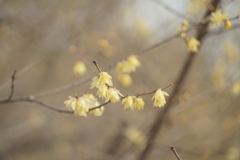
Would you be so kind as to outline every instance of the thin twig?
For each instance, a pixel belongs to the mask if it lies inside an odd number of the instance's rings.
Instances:
[[[33,67],[40,61],[41,57],[42,56],[39,57],[31,63],[26,66],[20,70],[18,70],[18,74],[14,77],[18,78],[22,76],[23,75]],[[11,82],[10,78],[9,80],[8,80],[1,85],[0,87],[0,91],[7,87]]]
[[[181,159],[176,150],[174,146],[170,146],[170,148],[173,152],[175,156],[176,156],[178,160],[182,160]]]
[[[15,83],[14,85],[16,73],[18,71],[14,70],[14,72],[12,76],[11,77],[11,88],[10,86],[11,91],[9,97],[8,96],[8,101],[10,101],[13,95],[14,91]]]
[[[174,9],[169,6],[163,2],[158,0],[151,0],[154,2],[164,8],[171,13],[178,17],[182,19],[187,19],[190,23],[195,24],[196,24],[196,21],[191,18],[188,16],[182,13],[181,13]]]

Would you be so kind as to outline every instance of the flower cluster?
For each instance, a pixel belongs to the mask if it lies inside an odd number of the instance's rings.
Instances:
[[[116,70],[118,74],[118,79],[117,77],[118,82],[124,86],[129,86],[131,84],[132,80],[130,75],[129,74],[129,73],[137,71],[136,70],[136,68],[140,66],[140,62],[137,57],[136,55],[132,55],[128,57],[127,60],[122,61],[117,64],[116,69]]]
[[[68,97],[69,99],[65,101],[64,102],[64,103],[69,110],[73,110],[75,114],[86,117],[88,112],[94,114],[96,116],[101,116],[104,110],[104,106],[102,106],[98,109],[93,110],[89,112],[90,109],[100,105],[100,104],[95,97],[91,94],[86,94],[81,97],[76,96],[74,97],[70,96]]]
[[[135,109],[139,109],[137,110],[143,109],[145,104],[142,98],[134,96],[126,96],[122,101],[123,106],[124,104],[124,109],[125,109],[129,108],[133,110]],[[160,88],[155,91],[153,96],[152,99],[154,101],[153,105],[156,107],[163,107],[165,105],[166,101],[164,96],[168,96],[169,95],[165,92],[161,90],[163,89]]]
[[[114,103],[119,101],[120,100],[120,96],[122,96],[122,95],[117,89],[112,87],[112,77],[106,72],[100,72],[99,75],[93,78],[92,77],[92,81],[90,89],[95,88],[97,88],[98,89],[97,94],[100,98],[104,98],[105,100],[105,102],[107,102],[109,101]]]
[[[210,24],[213,26],[221,26],[219,25],[224,24],[224,26],[226,29],[230,29],[232,25],[230,20],[229,19],[228,15],[221,10],[222,9],[217,9],[216,11],[211,14],[210,20]]]
[[[189,24],[188,20],[183,20],[182,24],[181,25],[177,30],[178,35],[182,38],[185,38],[186,36],[186,32],[189,26]]]
[[[74,111],[75,114],[82,116],[87,116],[87,113],[91,113],[95,115],[96,116],[101,116],[105,108],[102,106],[108,103],[114,103],[119,102],[122,98],[122,103],[125,109],[129,108],[133,110],[136,109],[140,110],[144,108],[145,103],[141,97],[139,96],[141,96],[154,93],[154,95],[152,98],[154,106],[162,107],[166,102],[165,97],[163,96],[168,96],[168,94],[160,89],[150,92],[139,94],[137,95],[125,96],[120,93],[120,91],[113,87],[112,78],[107,72],[102,72],[98,65],[96,61],[93,61],[93,62],[99,70],[99,74],[95,77],[92,78],[92,81],[90,89],[95,88],[97,88],[97,95],[101,98],[105,99],[105,104],[104,104],[100,105],[100,104],[96,98],[91,94],[85,94],[81,97],[78,97],[76,94],[75,97],[69,96],[68,100],[64,101],[64,103],[68,109]],[[135,66],[136,67],[140,65],[140,63],[136,58],[136,56],[130,56],[127,60],[126,62],[131,66]],[[166,88],[172,85],[170,83],[170,85],[169,85],[163,88]]]
[[[187,49],[190,52],[197,52],[200,45],[200,42],[194,37],[189,38],[187,35],[187,33],[186,33],[189,26],[189,22],[186,20],[184,20],[181,25],[178,29],[177,32],[178,32],[178,36],[184,39],[186,43]]]
[[[187,50],[190,52],[197,52],[200,45],[200,42],[194,37],[190,37],[192,38],[185,38],[185,39],[187,46]]]
[[[84,62],[80,61],[78,61],[74,64],[73,71],[75,75],[80,75],[81,76],[85,74],[87,70],[86,66],[85,66]]]

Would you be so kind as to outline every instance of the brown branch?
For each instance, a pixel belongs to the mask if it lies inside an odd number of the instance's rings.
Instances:
[[[193,63],[195,56],[196,58],[196,53],[192,53],[189,53],[187,58],[183,65],[183,66],[178,77],[179,77],[176,82],[171,95],[170,96],[168,102],[164,108],[163,111],[159,112],[159,113],[156,118],[149,130],[149,132],[146,146],[143,150],[138,157],[138,160],[145,160],[149,154],[151,150],[155,140],[162,127],[170,109],[172,108],[173,104],[173,99],[178,95],[185,80]],[[208,22],[203,24],[202,24],[198,27],[197,34],[197,38],[202,44],[202,41],[205,35],[207,34],[208,30]],[[214,8],[215,10],[221,1],[222,0],[212,0],[212,4]],[[203,18],[204,19],[209,16],[212,12],[213,11],[207,10]]]
[[[170,146],[170,150],[171,149],[178,160],[182,160],[181,159],[176,150],[174,146]]]
[[[10,101],[13,95],[14,91],[15,83],[14,85],[16,73],[18,71],[14,70],[14,72],[12,76],[11,77],[11,88],[10,86],[11,91],[9,97],[8,96],[8,101]]]

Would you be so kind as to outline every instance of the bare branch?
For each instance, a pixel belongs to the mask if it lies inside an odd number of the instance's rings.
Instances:
[[[183,84],[184,83],[187,76],[191,67],[196,56],[196,53],[193,52],[188,54],[189,55],[185,61],[178,77],[179,77],[176,82],[171,95],[170,96],[168,102],[164,108],[163,111],[159,112],[154,122],[150,128],[149,131],[149,137],[148,137],[146,146],[143,150],[139,155],[138,159],[141,160],[145,160],[150,152],[156,138],[161,129],[168,114],[170,110],[173,106],[173,100],[179,93]],[[208,31],[208,22],[205,23],[200,25],[199,26],[197,30],[197,34],[196,38],[201,42]],[[215,10],[219,4],[220,4],[221,0],[212,0],[212,3],[211,3],[213,6]],[[203,18],[201,19],[204,19],[210,15],[214,11],[207,10]]]
[[[182,160],[181,159],[176,150],[174,146],[170,146],[170,148],[173,152],[175,156],[176,156],[178,160]]]
[[[31,63],[26,66],[20,70],[19,69],[17,76],[16,74],[16,78],[19,78],[20,77],[28,71],[34,66],[38,63],[41,57],[42,56],[39,57]],[[0,86],[0,91],[7,87],[11,82],[11,80],[8,80]]]
[[[187,19],[190,23],[195,24],[196,24],[196,21],[191,18],[188,16],[182,13],[181,13],[174,9],[169,6],[163,2],[159,0],[151,0],[154,2],[164,8],[171,13],[178,17],[182,19]]]
[[[14,87],[15,87],[14,83],[16,74],[16,70],[14,70],[14,72],[12,76],[11,77],[11,88],[10,86],[11,90],[10,95],[9,94],[8,101],[10,101],[13,95],[14,91]]]

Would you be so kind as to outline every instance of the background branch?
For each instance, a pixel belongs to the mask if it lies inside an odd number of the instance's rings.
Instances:
[[[163,126],[165,118],[166,118],[169,111],[172,107],[173,99],[179,94],[181,87],[183,84],[186,78],[193,63],[194,58],[196,57],[196,53],[192,53],[189,53],[187,58],[183,65],[183,66],[178,77],[179,77],[174,85],[174,87],[172,92],[170,95],[168,102],[164,108],[163,111],[159,112],[158,116],[157,117],[153,123],[149,130],[147,144],[143,151],[140,154],[138,158],[140,160],[145,160],[149,154],[153,145],[154,142],[158,134]],[[197,37],[196,37],[201,43],[202,45],[203,41],[203,37],[207,34],[208,28],[208,23],[204,23],[198,27],[197,33]],[[213,4],[215,11],[221,0],[212,0],[212,6]],[[207,10],[203,18],[204,19],[210,15],[212,11],[208,10]]]
[[[175,156],[176,156],[178,160],[182,160],[181,159],[176,150],[174,146],[170,146],[170,148],[173,152]]]

